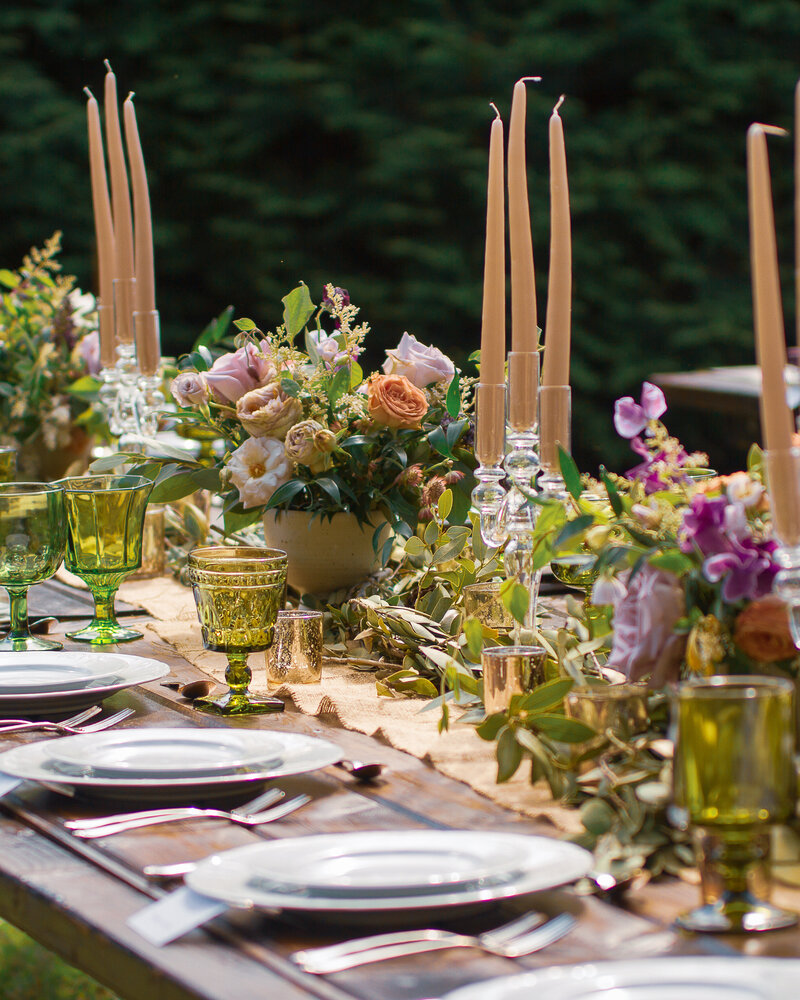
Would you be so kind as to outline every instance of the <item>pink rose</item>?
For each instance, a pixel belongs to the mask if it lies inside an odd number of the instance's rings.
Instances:
[[[89,333],[80,340],[77,345],[77,353],[86,363],[89,374],[93,376],[99,374],[101,369],[99,333],[96,330]]]
[[[660,687],[677,678],[686,643],[686,636],[674,633],[675,625],[685,612],[684,593],[675,575],[644,565],[614,603],[613,646],[607,665],[620,669],[633,681],[649,676],[650,687]]]
[[[211,392],[218,402],[226,404],[235,404],[245,393],[265,385],[276,377],[276,370],[272,361],[259,352],[255,345],[249,343],[235,352],[223,355],[216,360],[209,371],[205,373],[205,378]]]
[[[422,388],[433,383],[444,382],[448,383],[452,380],[455,370],[453,362],[436,347],[424,345],[405,331],[396,349],[387,351],[387,359],[383,366],[384,373],[405,376],[415,387]]]
[[[186,371],[178,374],[170,386],[171,394],[180,407],[198,406],[208,402],[209,392],[204,376],[200,373],[192,371]]]

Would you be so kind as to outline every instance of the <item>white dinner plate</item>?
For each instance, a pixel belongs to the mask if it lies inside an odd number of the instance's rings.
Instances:
[[[93,733],[55,741],[50,748],[50,760],[60,770],[72,775],[144,778],[178,778],[232,773],[243,768],[257,768],[262,771],[280,766],[283,761],[281,739],[271,733],[256,731],[235,731],[219,729],[153,729]]]
[[[169,666],[156,660],[118,652],[70,651],[37,652],[0,653],[0,718],[19,716],[29,718],[70,714],[98,703],[116,691],[161,678],[169,673]]]
[[[565,884],[585,875],[592,866],[592,855],[575,845],[550,838],[501,833],[443,830],[410,830],[398,832],[376,831],[290,838],[247,846],[207,859],[185,878],[193,890],[234,906],[287,909],[321,913],[360,914],[475,905],[496,901]],[[486,856],[492,859],[488,867],[481,862],[481,845]],[[505,866],[500,863],[499,852],[505,852]]]
[[[564,967],[552,967],[529,973],[474,983],[447,994],[446,1000],[590,1000],[785,1000],[797,996],[800,983],[800,959],[728,957],[672,957],[612,962],[600,962]]]
[[[213,770],[207,773],[195,770],[182,776],[169,775],[95,774],[73,774],[53,756],[54,752],[70,755],[70,743],[81,740],[79,757],[91,752],[92,742],[100,747],[109,733],[96,733],[38,742],[17,747],[0,754],[0,772],[28,780],[66,786],[93,797],[131,801],[141,799],[178,803],[233,796],[247,792],[250,786],[276,778],[305,773],[333,764],[342,758],[342,750],[326,740],[294,733],[269,733],[269,755],[259,763],[244,765],[230,773]],[[149,731],[156,734],[166,747],[172,738],[184,748],[186,732],[207,732],[211,741],[218,742],[219,730],[215,729],[155,728]]]

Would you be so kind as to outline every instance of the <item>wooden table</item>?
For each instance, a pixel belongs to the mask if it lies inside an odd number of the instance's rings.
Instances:
[[[385,762],[385,778],[375,785],[358,784],[335,767],[277,783],[289,793],[306,791],[314,801],[285,820],[254,830],[210,820],[143,829],[98,841],[82,841],[70,836],[61,824],[69,817],[96,814],[92,806],[29,785],[3,799],[0,817],[0,915],[128,1000],[229,1000],[322,998],[326,1000],[435,998],[460,984],[540,966],[599,959],[697,953],[800,956],[800,932],[794,930],[749,937],[693,938],[670,929],[674,916],[697,901],[697,889],[671,879],[628,895],[623,907],[563,890],[538,895],[527,903],[554,912],[565,907],[580,917],[575,931],[543,952],[514,962],[469,950],[449,951],[372,965],[323,978],[304,974],[286,959],[293,950],[346,938],[348,929],[314,927],[290,920],[233,913],[165,948],[153,948],[126,926],[126,918],[166,891],[143,878],[142,865],[199,859],[213,852],[266,839],[334,831],[462,828],[552,834],[552,830],[501,808],[461,784],[439,774],[420,761],[361,734],[331,727],[322,720],[289,711],[281,715],[255,717],[229,725],[306,733],[333,739],[348,757]],[[106,703],[108,711],[131,705],[137,712],[123,726],[218,726],[230,724],[196,712],[160,681],[145,687],[117,694]],[[175,680],[197,679],[199,672],[157,639],[127,644],[124,650],[169,662]],[[520,912],[519,904],[505,904],[467,928],[481,931]],[[800,910],[800,892],[779,890],[775,900]],[[0,742],[2,749],[38,736],[9,736]]]

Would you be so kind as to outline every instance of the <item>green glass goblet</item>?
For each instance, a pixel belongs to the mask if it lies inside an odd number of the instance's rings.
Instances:
[[[287,554],[279,550],[246,546],[210,546],[193,549],[188,558],[188,578],[192,586],[205,649],[225,652],[228,662],[225,678],[230,689],[219,699],[201,698],[193,704],[204,710],[227,716],[282,711],[285,705],[280,698],[254,696],[248,690],[252,675],[247,659],[251,652],[265,651],[272,645],[275,622],[285,600],[287,565]]]
[[[677,724],[674,769],[674,801],[687,824],[696,827],[706,845],[702,856],[704,886],[714,886],[713,892],[704,893],[704,905],[678,918],[679,927],[700,932],[739,932],[773,930],[796,925],[797,915],[775,907],[757,894],[768,862],[768,838],[763,835],[769,825],[784,822],[793,814],[796,801],[794,684],[786,679],[754,676],[722,676],[687,681],[679,685],[674,702],[674,720]]]
[[[0,643],[0,651],[16,651],[57,650],[63,648],[60,642],[32,636],[28,624],[27,591],[30,586],[44,581],[53,576],[63,560],[66,532],[63,491],[57,486],[41,483],[0,484],[0,584],[8,590],[10,605],[10,631]]]
[[[16,471],[16,448],[8,446],[4,446],[0,448],[0,483],[10,483],[15,479]]]
[[[120,584],[141,565],[144,515],[153,483],[146,478],[130,475],[101,475],[69,478],[61,481],[64,494],[68,531],[65,563],[68,570],[84,580],[93,595],[95,606],[94,616],[89,625],[75,632],[67,633],[70,638],[99,645],[130,641],[141,637],[142,633],[134,629],[121,626],[116,619],[114,610],[115,596]]]

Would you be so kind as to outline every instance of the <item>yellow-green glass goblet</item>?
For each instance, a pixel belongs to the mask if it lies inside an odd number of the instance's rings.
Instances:
[[[66,534],[63,491],[57,486],[43,483],[0,484],[0,584],[8,591],[10,603],[10,631],[0,643],[0,651],[57,650],[63,648],[60,642],[31,636],[28,625],[27,591],[30,586],[44,581],[53,576],[63,559]]]
[[[199,699],[194,705],[208,711],[227,716],[282,711],[285,706],[280,698],[255,696],[248,691],[252,674],[247,662],[249,653],[267,650],[272,645],[275,622],[285,600],[287,557],[281,550],[246,546],[209,546],[194,549],[188,557],[188,578],[192,586],[205,648],[226,653],[228,663],[225,677],[230,689],[219,699]]]
[[[0,483],[10,483],[15,479],[16,471],[16,448],[8,446],[2,446],[0,449]]]
[[[68,531],[65,563],[68,570],[84,580],[93,595],[95,606],[94,616],[89,625],[75,632],[67,633],[70,638],[98,645],[130,641],[141,637],[142,633],[134,629],[121,626],[116,619],[114,610],[115,596],[120,584],[141,565],[143,524],[146,506],[154,484],[149,479],[132,475],[102,475],[69,478],[61,481],[64,494]]]
[[[774,930],[795,925],[798,915],[779,909],[757,895],[758,876],[762,877],[767,862],[764,832],[769,825],[784,822],[793,814],[796,801],[794,683],[782,678],[751,676],[722,676],[687,681],[679,685],[675,698],[676,748],[674,767],[674,799],[686,822],[698,829],[713,849],[704,851],[704,883],[718,885],[714,898],[707,897],[702,906],[678,918],[678,925],[688,930],[704,932],[738,932]]]

